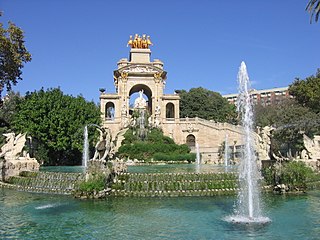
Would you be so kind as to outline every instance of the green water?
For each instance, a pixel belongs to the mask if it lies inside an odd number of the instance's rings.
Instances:
[[[213,197],[148,198],[110,198],[106,200],[79,200],[64,196],[25,193],[6,189],[0,189],[0,239],[319,239],[320,233],[320,191],[313,191],[306,195],[290,196],[284,196],[264,195],[266,216],[270,217],[273,222],[263,225],[241,225],[227,222],[223,219],[232,214],[235,196]]]

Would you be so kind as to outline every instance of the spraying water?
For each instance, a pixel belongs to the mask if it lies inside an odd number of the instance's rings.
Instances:
[[[101,127],[96,124],[89,124],[84,127],[84,140],[83,151],[82,162],[82,166],[86,168],[87,166],[87,164],[89,160],[89,148],[88,131],[88,127],[93,126],[100,130],[101,131],[102,131]]]
[[[88,127],[87,124],[84,128],[84,138],[83,153],[82,162],[82,166],[86,168],[87,167],[87,163],[89,159],[89,151],[88,134]]]
[[[201,164],[201,160],[199,146],[198,142],[196,142],[196,163],[197,165]]]
[[[229,149],[228,142],[228,134],[226,134],[225,139],[225,154],[224,158],[225,156],[225,162],[224,160],[225,167],[228,167],[228,162],[229,156],[228,152],[229,154],[228,149]]]
[[[234,222],[253,223],[258,223],[269,222],[270,219],[262,216],[262,212],[260,198],[260,187],[258,183],[260,176],[257,166],[257,163],[254,151],[254,140],[252,135],[253,121],[253,115],[251,99],[249,94],[250,84],[245,63],[242,62],[238,73],[239,93],[237,104],[238,111],[242,117],[242,123],[244,130],[244,141],[243,152],[239,168],[239,176],[240,190],[238,194],[238,198],[237,209],[235,209],[236,216],[232,216],[228,219]]]

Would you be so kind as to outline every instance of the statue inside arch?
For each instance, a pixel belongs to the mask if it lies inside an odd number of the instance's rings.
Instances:
[[[143,89],[139,91],[139,97],[135,99],[134,104],[134,108],[141,109],[145,109],[147,107],[147,103],[145,99],[143,97],[143,91],[144,93]]]

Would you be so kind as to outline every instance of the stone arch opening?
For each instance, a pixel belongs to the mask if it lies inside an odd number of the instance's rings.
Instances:
[[[167,103],[166,106],[166,118],[173,119],[175,117],[175,113],[174,104],[172,103]]]
[[[189,134],[186,138],[186,143],[191,149],[194,148],[195,148],[196,143],[196,139],[194,135],[193,134]]]
[[[113,102],[107,102],[105,106],[105,116],[106,120],[114,120],[115,112],[115,106]]]
[[[131,111],[129,112],[131,113],[134,106],[134,102],[137,97],[139,96],[139,92],[143,90],[143,97],[146,98],[147,108],[150,114],[152,111],[152,91],[147,85],[141,84],[136,84],[130,89],[129,94],[130,99],[129,103],[130,105],[129,107]]]

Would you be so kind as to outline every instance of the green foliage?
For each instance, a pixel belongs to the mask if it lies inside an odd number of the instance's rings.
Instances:
[[[31,93],[27,93],[23,101],[18,104],[17,110],[12,125],[16,132],[27,132],[37,143],[35,156],[47,165],[69,165],[80,164],[81,160],[81,154],[83,143],[83,130],[85,125],[89,123],[100,124],[100,112],[98,107],[92,102],[86,102],[82,96],[74,97],[68,95],[64,95],[60,89],[55,88],[44,91],[43,89]]]
[[[129,129],[124,135],[125,139],[123,141],[121,146],[118,151],[119,156],[123,158],[137,159],[142,160],[150,161],[154,156],[157,153],[180,155],[181,154],[183,155],[189,153],[190,150],[188,146],[184,144],[180,145],[175,144],[173,140],[168,137],[163,135],[162,130],[155,128],[150,130],[145,140],[143,141],[139,140],[134,129]]]
[[[209,120],[213,120],[219,122],[223,122],[236,123],[237,114],[235,106],[233,104],[229,104],[227,100],[218,93],[200,87],[198,88],[193,88],[188,91],[183,90],[177,91],[181,99],[180,102],[180,117],[198,117]]]
[[[161,153],[156,153],[153,155],[153,159],[156,161],[182,161],[195,162],[196,156],[196,154],[195,153],[179,154],[175,154],[167,153],[169,154]]]
[[[17,106],[22,99],[19,93],[15,93],[10,91],[5,98],[5,99],[1,108],[0,109],[0,145],[3,145],[5,142],[5,138],[3,134],[8,132],[11,131],[11,126],[13,119]]]
[[[24,44],[24,35],[21,29],[11,22],[9,22],[8,30],[4,28],[2,23],[0,23],[0,100],[1,98],[1,92],[6,88],[9,92],[12,86],[17,84],[18,80],[22,80],[21,73],[23,72],[20,70],[24,67],[24,63],[31,62],[31,54],[27,50]]]
[[[85,192],[92,193],[95,191],[100,191],[104,189],[106,184],[106,178],[104,175],[100,174],[92,176],[89,180],[81,182],[79,186],[79,190]]]
[[[264,106],[259,105],[255,107],[255,118],[256,125],[260,127],[269,126],[273,126],[277,129],[273,132],[272,141],[272,149],[274,153],[279,151],[284,153],[285,155],[289,148],[293,155],[297,154],[304,148],[302,131],[306,134],[311,137],[315,134],[320,133],[319,122],[319,114],[315,113],[308,108],[300,105],[299,103],[292,99],[274,105]]]
[[[295,188],[296,187],[301,188],[306,188],[306,185],[309,180],[313,179],[315,174],[312,169],[302,162],[292,161],[288,162],[286,162],[281,165],[279,164],[273,166],[268,168],[263,169],[263,175],[267,183],[271,185],[282,184],[288,185],[291,190]]]
[[[310,22],[312,22],[313,16],[316,22],[317,22],[319,18],[320,12],[320,0],[309,0],[308,5],[307,3],[306,10],[311,14],[310,18]]]
[[[304,80],[302,80],[298,78],[294,81],[294,83],[290,85],[289,89],[289,93],[293,96],[294,96],[298,103],[302,105],[303,106],[310,108],[313,112],[318,113],[320,113],[320,69],[318,69],[316,74],[317,75],[308,77]]]

